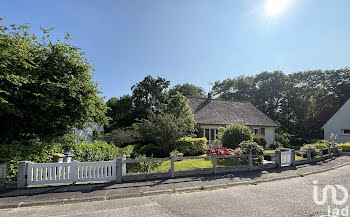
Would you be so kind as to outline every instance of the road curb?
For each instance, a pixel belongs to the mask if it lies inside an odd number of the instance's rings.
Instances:
[[[87,202],[102,201],[129,198],[152,196],[163,194],[183,193],[196,192],[207,190],[213,190],[245,185],[254,185],[258,184],[289,179],[307,176],[315,174],[321,173],[340,168],[345,166],[350,165],[350,162],[337,165],[333,166],[329,168],[313,171],[291,175],[285,176],[276,177],[247,181],[243,181],[223,184],[213,185],[200,186],[180,188],[176,189],[171,189],[152,191],[148,191],[136,193],[126,194],[120,194],[105,196],[88,197],[76,198],[60,199],[56,199],[41,201],[30,201],[11,203],[4,203],[0,204],[0,209],[10,209],[17,208],[38,206],[55,205],[59,205],[76,203]]]

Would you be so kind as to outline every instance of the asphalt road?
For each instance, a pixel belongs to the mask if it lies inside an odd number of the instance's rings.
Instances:
[[[3,210],[0,210],[0,217],[10,217],[23,216],[27,217],[36,216],[66,216],[85,217],[96,216],[100,217],[115,216],[160,216],[164,217],[169,216],[198,216],[202,217],[209,216],[279,216],[318,216],[328,214],[328,204],[333,208],[345,208],[350,202],[350,197],[345,205],[339,206],[334,206],[329,193],[326,205],[317,205],[313,200],[314,179],[318,181],[319,191],[321,191],[323,186],[329,184],[333,185],[338,184],[342,185],[350,191],[350,166],[346,166],[341,168],[326,172],[309,176],[254,185],[240,186],[217,190],[167,195],[161,195],[150,197],[134,198],[94,202],[81,203],[53,206],[33,207]],[[343,198],[339,191],[338,199]]]

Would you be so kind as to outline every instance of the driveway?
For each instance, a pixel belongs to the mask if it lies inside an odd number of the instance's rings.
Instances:
[[[239,186],[216,190],[178,194],[162,195],[146,197],[102,201],[51,206],[20,208],[14,209],[0,210],[0,216],[4,217],[29,216],[96,216],[100,217],[109,216],[197,216],[203,217],[208,216],[286,216],[316,216],[327,214],[329,205],[334,208],[330,195],[326,204],[320,206],[315,204],[313,197],[314,180],[318,181],[319,192],[325,184],[339,184],[344,186],[350,190],[350,166],[346,166],[326,172],[308,176],[253,185]],[[343,208],[349,204],[349,199],[346,204],[337,208]]]

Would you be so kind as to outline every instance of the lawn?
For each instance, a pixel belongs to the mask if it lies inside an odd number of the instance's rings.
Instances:
[[[187,160],[176,161],[174,165],[175,166],[175,170],[185,170],[201,168],[212,168],[213,164],[211,159],[185,159]],[[171,162],[172,161],[168,160],[167,161],[163,161],[161,162],[151,170],[152,172],[159,171],[169,171],[171,166]],[[236,159],[218,159],[217,164],[218,167],[239,165],[238,164]],[[130,172],[138,172],[138,170],[135,166],[135,168],[132,168]]]
[[[187,160],[176,161],[174,167],[175,165],[175,170],[187,170],[201,168],[212,168],[213,164],[211,159],[185,159]],[[169,171],[171,166],[171,160],[168,160],[160,162],[151,169],[152,172],[165,171]],[[239,165],[239,164],[236,159],[218,159],[217,164],[218,167],[230,166]],[[135,173],[139,172],[139,170],[137,166],[135,166],[128,172]],[[265,149],[264,154],[274,154],[276,150],[266,150]],[[295,155],[295,159],[298,160],[302,160],[303,158],[297,155]],[[204,156],[206,155],[201,155]]]

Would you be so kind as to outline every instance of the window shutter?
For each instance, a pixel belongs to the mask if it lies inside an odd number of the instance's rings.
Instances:
[[[265,136],[265,128],[261,128],[261,135]]]

